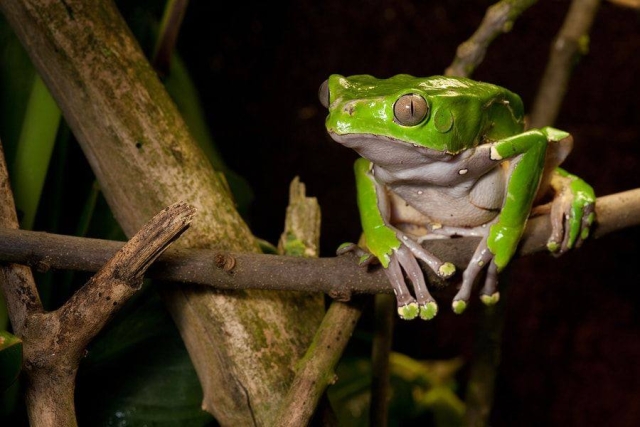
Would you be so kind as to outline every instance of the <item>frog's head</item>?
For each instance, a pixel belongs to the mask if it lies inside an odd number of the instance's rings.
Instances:
[[[408,144],[454,155],[477,144],[489,125],[485,108],[496,96],[497,86],[482,84],[468,79],[437,76],[426,78],[418,78],[408,75],[399,75],[386,79],[378,79],[369,75],[359,75],[348,77],[333,74],[320,87],[319,95],[321,103],[330,111],[325,124],[333,139],[356,150],[364,157],[368,157],[368,145],[380,141]]]

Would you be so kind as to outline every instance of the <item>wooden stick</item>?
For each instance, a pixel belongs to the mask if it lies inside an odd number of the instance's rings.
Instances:
[[[369,269],[357,268],[355,259],[348,257],[326,257],[314,259],[199,249],[168,249],[149,270],[148,277],[162,279],[167,281],[189,283],[211,286],[220,289],[257,289],[294,290],[310,292],[324,292],[335,298],[346,300],[354,293],[368,293],[391,292],[387,279],[379,267]],[[30,265],[40,269],[70,269],[86,271],[96,271],[122,246],[121,242],[108,241],[0,228],[0,260]],[[598,198],[596,205],[597,223],[591,236],[598,238],[611,232],[640,224],[640,189],[628,191]],[[477,244],[477,237],[425,241],[425,246],[444,259],[449,260],[461,269],[465,267]],[[546,242],[551,230],[547,215],[528,220],[527,227],[519,248],[518,257],[546,250]],[[457,278],[443,283],[426,267],[425,272],[431,281],[436,281],[440,284],[456,283]]]
[[[579,57],[587,53],[588,47],[588,34],[601,0],[573,0],[560,31],[552,44],[550,55],[545,71],[532,108],[530,128],[538,128],[553,125],[558,115],[562,101],[566,93],[570,76]]]
[[[502,0],[489,7],[479,27],[469,39],[461,44],[456,51],[456,55],[452,63],[445,71],[445,75],[450,76],[468,77],[483,60],[489,45],[499,34],[509,32],[515,20],[527,9],[534,4],[537,0]]]

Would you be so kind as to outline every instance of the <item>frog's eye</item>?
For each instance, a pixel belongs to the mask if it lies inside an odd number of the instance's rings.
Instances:
[[[406,94],[398,98],[393,107],[394,116],[397,123],[404,126],[413,126],[419,124],[428,114],[429,110],[429,106],[426,100],[422,96],[415,94]]]
[[[319,90],[318,91],[318,95],[320,102],[325,108],[329,108],[329,91],[328,80],[325,80],[320,86]]]

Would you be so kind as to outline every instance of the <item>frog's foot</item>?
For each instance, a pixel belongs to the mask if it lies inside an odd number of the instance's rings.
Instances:
[[[419,307],[414,297],[410,293],[405,283],[405,282],[397,255],[395,253],[390,256],[389,265],[384,270],[384,271],[392,286],[397,300],[397,311],[400,318],[404,320],[411,320],[417,317],[419,313]]]
[[[358,246],[356,243],[347,242],[340,245],[336,251],[336,255],[341,256],[350,253],[354,254],[358,259],[358,266],[364,267],[374,262],[377,262],[377,258],[373,255],[367,251]]]
[[[412,253],[407,247],[402,246],[391,254],[388,267],[384,270],[393,288],[397,300],[399,317],[405,320],[410,320],[420,316],[421,320],[431,320],[437,313],[438,308],[434,298],[429,293],[423,273],[416,259]],[[410,293],[406,285],[402,271],[403,269],[413,286],[415,294],[415,299]]]
[[[493,301],[497,302],[499,295],[497,291],[497,269],[493,260],[493,255],[487,246],[487,239],[485,236],[481,241],[463,274],[463,279],[462,284],[458,292],[453,299],[452,308],[456,314],[460,314],[465,311],[470,298],[473,285],[476,279],[483,269],[488,268],[487,277],[481,295],[482,301],[486,303]]]
[[[419,312],[420,318],[424,320],[430,320],[437,314],[438,308],[436,301],[431,295],[427,287],[424,275],[412,252],[406,247],[402,246],[393,254],[406,273],[413,286]]]
[[[551,181],[552,186],[557,193],[551,205],[550,214],[550,219],[552,226],[552,232],[547,244],[549,251],[559,256],[572,248],[580,246],[589,235],[590,228],[595,218],[595,195],[593,189],[581,179],[558,168]]]

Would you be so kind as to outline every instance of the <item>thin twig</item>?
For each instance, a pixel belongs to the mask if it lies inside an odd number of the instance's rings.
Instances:
[[[588,51],[589,33],[601,0],[573,0],[560,30],[552,45],[549,59],[533,105],[530,121],[530,128],[537,128],[552,125],[557,118],[562,101],[567,91],[569,78],[578,59]]]
[[[490,44],[499,34],[508,32],[512,27],[514,22],[522,13],[536,2],[536,0],[503,0],[494,4],[488,8],[481,24],[471,37],[466,41],[459,45],[454,59],[451,65],[446,69],[445,74],[449,76],[454,76],[465,77],[469,76],[482,61]]]
[[[501,357],[502,333],[505,320],[506,299],[502,298],[496,305],[481,311],[479,324],[476,330],[474,354],[469,380],[466,387],[465,400],[465,425],[480,427],[487,426],[494,400],[495,380]],[[503,275],[503,279],[500,285],[500,292],[504,297],[508,292],[508,286],[505,286],[504,277],[508,280],[508,273]]]
[[[166,5],[160,28],[160,33],[154,51],[152,63],[160,75],[167,75],[169,72],[171,60],[175,47],[180,29],[185,15],[189,0],[169,0]]]
[[[299,363],[300,367],[275,419],[274,426],[285,427],[306,426],[326,388],[337,380],[334,370],[348,342],[360,316],[364,302],[363,297],[358,297],[348,303],[336,301],[332,303],[319,328],[308,350]]]
[[[284,231],[281,235],[278,246],[278,252],[290,256],[308,258],[317,258],[319,254],[321,215],[320,207],[316,198],[306,196],[306,188],[297,175],[290,184],[289,193],[289,202],[286,212]],[[319,400],[312,396],[290,395],[302,391],[290,389],[273,415],[275,419],[283,419],[292,414],[296,414],[305,420],[299,425],[308,425],[316,407],[315,405],[304,405],[305,402],[312,401],[319,404],[318,410],[322,411],[319,415],[328,420],[335,417],[327,400]],[[317,329],[327,315],[325,311],[324,296],[319,294],[304,294],[294,293],[292,301]],[[320,350],[326,353],[337,352],[337,358],[342,354],[341,349],[335,348],[324,349]],[[301,361],[296,367],[296,377],[306,370]],[[306,348],[312,343],[314,336],[309,334],[305,342]]]
[[[210,286],[220,289],[250,289],[296,290],[310,292],[323,292],[337,298],[346,299],[353,293],[370,293],[391,292],[388,281],[380,268],[374,267],[370,270],[354,267],[355,261],[348,257],[327,257],[312,259],[271,255],[240,253],[201,249],[168,249],[150,269],[147,276],[168,281],[190,283]],[[96,271],[122,246],[121,242],[75,237],[0,228],[0,260],[30,265],[42,269],[52,268]],[[597,223],[592,236],[597,238],[617,230],[640,225],[640,188],[598,198],[596,205]],[[466,266],[477,244],[477,237],[425,241],[425,246],[441,257],[461,268]],[[551,227],[547,216],[540,216],[529,220],[517,254],[523,256],[545,250]],[[439,280],[426,268],[430,280]],[[455,279],[443,283],[456,283]]]
[[[370,425],[373,427],[386,427],[388,424],[388,415],[390,392],[390,359],[393,337],[393,328],[396,310],[396,305],[394,297],[389,294],[379,294],[375,296],[375,307],[374,314],[375,318],[374,327],[374,333],[372,349],[372,377],[370,411]]]

